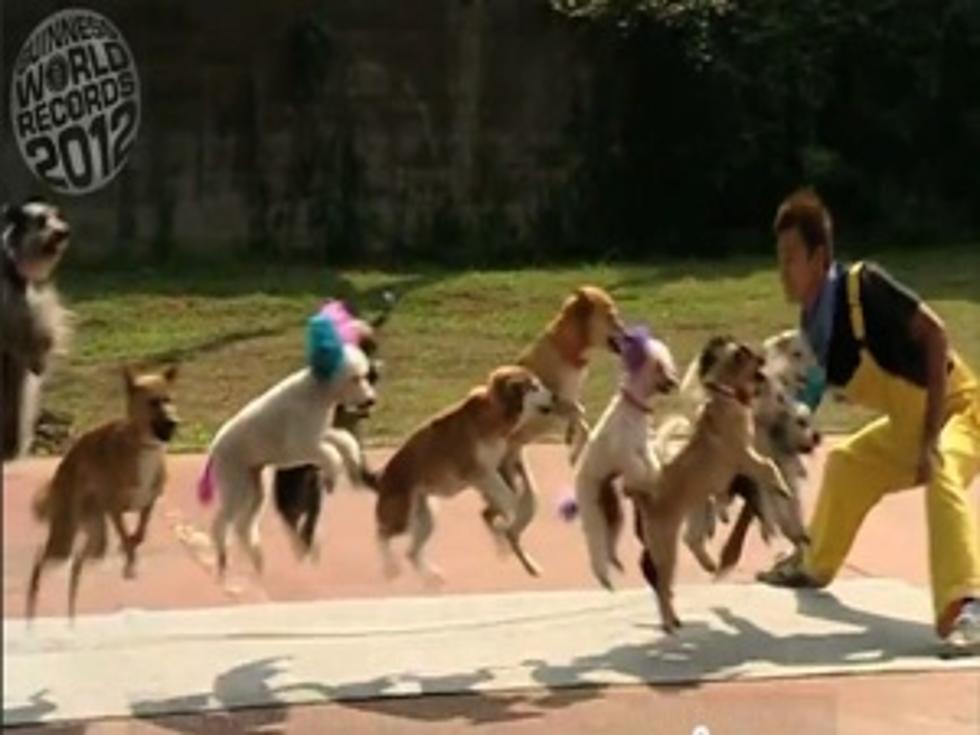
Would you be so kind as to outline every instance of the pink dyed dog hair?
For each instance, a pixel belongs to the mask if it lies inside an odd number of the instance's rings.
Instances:
[[[342,341],[346,344],[357,344],[360,337],[360,329],[356,320],[342,302],[338,300],[327,300],[323,305],[317,315],[329,319],[334,325]]]

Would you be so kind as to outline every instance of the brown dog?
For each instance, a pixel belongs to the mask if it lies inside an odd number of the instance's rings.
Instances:
[[[523,458],[523,447],[564,425],[566,442],[571,445],[571,460],[573,464],[588,438],[589,431],[580,402],[582,386],[587,375],[590,354],[595,348],[605,347],[614,352],[619,353],[619,341],[624,333],[624,326],[614,300],[607,292],[596,286],[586,285],[578,288],[566,299],[558,313],[539,336],[518,358],[517,364],[532,372],[557,399],[556,411],[549,415],[540,415],[525,422],[508,438],[506,454],[501,463],[500,471],[508,485],[517,496],[516,519],[504,533],[492,508],[485,508],[483,517],[488,526],[516,552],[529,575],[537,576],[540,572],[538,565],[521,548],[519,538],[533,519],[536,509],[537,488]]]
[[[52,479],[34,499],[35,517],[48,523],[48,538],[39,551],[31,572],[27,602],[27,618],[33,618],[42,572],[49,563],[63,561],[72,556],[76,535],[81,531],[85,536],[84,546],[74,554],[70,575],[68,612],[74,618],[80,575],[86,560],[103,558],[107,545],[107,517],[118,534],[126,560],[123,575],[131,578],[135,573],[136,550],[143,541],[153,507],[165,485],[165,450],[178,424],[172,396],[177,367],[169,367],[161,374],[136,375],[128,368],[124,370],[128,418],[108,422],[85,433],[72,446],[59,464]],[[137,530],[129,534],[122,519],[125,512],[139,512]]]
[[[648,487],[631,487],[626,490],[633,497],[639,518],[645,548],[652,563],[653,575],[645,574],[655,587],[664,628],[671,633],[681,624],[672,605],[672,589],[680,530],[687,516],[710,499],[726,493],[736,475],[745,475],[762,487],[771,487],[788,496],[789,490],[776,465],[755,450],[751,402],[759,383],[758,376],[764,360],[741,343],[731,343],[721,351],[717,364],[704,382],[709,398],[695,421],[692,435],[676,455],[666,461],[658,478]]]
[[[390,539],[410,529],[412,537],[408,553],[409,561],[431,582],[441,578],[436,569],[426,564],[421,553],[434,528],[430,496],[452,497],[470,485],[478,489],[504,524],[514,523],[516,499],[497,471],[508,447],[508,438],[516,428],[554,411],[555,398],[530,371],[518,366],[503,366],[492,372],[486,385],[474,388],[466,398],[422,424],[391,457],[378,478],[376,514],[380,546],[387,576],[398,574],[398,567],[390,548]]]

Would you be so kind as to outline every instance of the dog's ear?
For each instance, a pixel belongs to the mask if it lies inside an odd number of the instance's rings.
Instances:
[[[496,376],[493,382],[493,389],[506,417],[510,419],[520,415],[523,409],[525,396],[531,387],[528,380],[522,376],[510,374]]]
[[[567,299],[563,307],[563,312],[570,321],[579,339],[583,342],[588,342],[589,325],[595,305],[584,287],[578,287]]]
[[[588,320],[594,306],[585,287],[580,286],[573,291],[566,299],[562,306],[562,312],[578,321],[584,323]]]
[[[358,332],[358,346],[365,355],[369,358],[373,357],[378,351],[378,343],[375,334],[373,323],[357,320]]]
[[[132,366],[127,364],[123,366],[121,373],[126,391],[128,393],[132,393],[136,386],[136,373]]]
[[[176,364],[170,364],[163,372],[163,376],[167,382],[167,383],[172,385],[176,380],[178,376],[179,372],[179,366]]]
[[[573,294],[573,309],[581,314],[583,319],[587,319],[591,314],[594,308],[594,303],[585,287],[578,287]]]
[[[698,376],[703,379],[707,377],[715,367],[721,358],[724,348],[734,340],[728,335],[719,335],[711,338],[702,350],[698,358]]]
[[[383,306],[380,312],[369,321],[369,325],[374,329],[378,329],[384,325],[390,316],[398,300],[398,298],[394,291],[387,289],[382,293]]]
[[[8,203],[3,205],[3,219],[4,223],[16,226],[23,223],[25,215],[21,206]]]
[[[789,441],[789,433],[787,424],[788,416],[783,413],[772,425],[769,430],[769,438],[772,444],[776,447],[784,450],[788,447]]]

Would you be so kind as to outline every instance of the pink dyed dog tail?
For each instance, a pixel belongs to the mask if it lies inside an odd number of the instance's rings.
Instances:
[[[213,457],[209,455],[203,472],[198,482],[197,493],[199,501],[204,505],[208,505],[214,499],[215,490],[213,472]]]
[[[569,492],[564,495],[560,500],[558,504],[557,510],[559,517],[566,522],[573,522],[578,515],[579,507],[574,495]]]

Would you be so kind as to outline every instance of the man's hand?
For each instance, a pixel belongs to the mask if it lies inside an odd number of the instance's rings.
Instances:
[[[923,440],[917,464],[915,480],[917,484],[927,484],[932,478],[934,471],[940,460],[936,447],[945,419],[945,403],[947,388],[947,374],[950,357],[945,327],[939,317],[926,304],[920,304],[918,311],[913,316],[910,327],[910,336],[921,345],[925,352],[927,377],[925,414],[923,425]]]
[[[915,475],[915,485],[928,485],[931,481],[936,467],[941,461],[941,457],[934,443],[928,442],[921,447]]]

